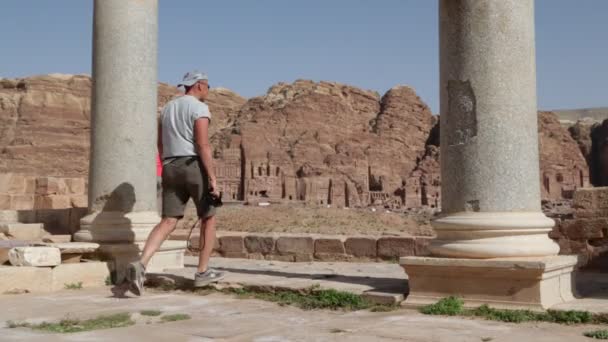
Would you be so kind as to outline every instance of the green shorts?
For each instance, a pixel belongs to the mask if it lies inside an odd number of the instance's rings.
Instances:
[[[162,217],[183,218],[186,205],[189,199],[192,198],[197,209],[198,216],[202,218],[207,218],[215,215],[216,208],[211,205],[211,200],[209,196],[209,179],[205,169],[196,155],[192,157],[179,157],[172,159],[163,165],[162,180]]]

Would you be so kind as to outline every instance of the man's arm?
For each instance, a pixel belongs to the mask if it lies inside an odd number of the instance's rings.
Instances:
[[[204,117],[196,120],[194,126],[195,132],[195,139],[197,151],[200,158],[207,172],[209,178],[210,184],[213,189],[213,191],[216,195],[220,195],[217,188],[217,182],[214,170],[212,156],[212,149],[208,137],[208,129],[210,121],[209,119]]]

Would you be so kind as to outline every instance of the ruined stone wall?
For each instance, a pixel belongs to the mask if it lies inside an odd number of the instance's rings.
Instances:
[[[78,207],[87,208],[86,181],[84,178],[37,177],[28,175],[13,173],[0,174],[0,210],[22,210],[45,209],[60,209]]]
[[[23,223],[43,223],[45,231],[52,234],[72,234],[79,229],[79,220],[87,214],[87,183],[84,178],[74,177],[67,178],[51,177],[39,177],[15,173],[0,173],[0,221],[11,222],[15,221]]]
[[[580,256],[579,263],[581,266],[591,264],[597,259],[603,259],[604,264],[608,266],[608,187],[599,187],[597,188],[587,188],[579,189],[575,192],[573,202],[573,214],[558,220],[556,225],[550,235],[560,246],[560,254],[575,254]]]

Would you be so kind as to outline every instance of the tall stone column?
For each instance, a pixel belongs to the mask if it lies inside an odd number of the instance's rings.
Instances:
[[[78,241],[94,241],[102,244],[101,252],[115,261],[119,273],[124,265],[137,257],[150,231],[160,220],[157,209],[155,156],[156,152],[157,70],[158,0],[94,0],[93,46],[93,81],[91,119],[91,148],[89,182],[89,214],[81,220],[81,229],[73,237]],[[161,255],[168,250],[179,250],[178,246],[164,244]],[[179,266],[174,263],[167,266]],[[175,260],[179,263],[179,255]]]
[[[434,222],[437,238],[430,248],[433,254],[452,257],[479,258],[556,255],[560,249],[547,235],[555,223],[541,212],[537,116],[534,12],[534,0],[440,0],[440,62],[442,217]]]
[[[575,260],[567,257],[557,257],[560,248],[547,236],[555,223],[541,212],[537,116],[534,20],[534,0],[439,0],[440,40],[441,162],[442,190],[442,214],[432,223],[438,237],[428,246],[434,258],[403,258],[402,264],[409,276],[412,301],[422,302],[448,295],[460,295],[470,302],[491,303],[502,306],[544,307],[571,299],[570,276]]]

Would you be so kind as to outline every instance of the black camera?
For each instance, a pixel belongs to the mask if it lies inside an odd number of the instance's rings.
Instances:
[[[221,193],[220,195],[217,195],[212,192],[214,190],[210,190],[208,194],[209,200],[211,205],[215,207],[220,207],[223,205],[221,197]]]

